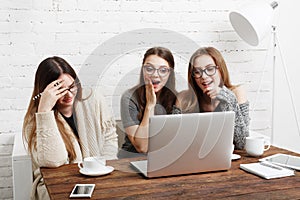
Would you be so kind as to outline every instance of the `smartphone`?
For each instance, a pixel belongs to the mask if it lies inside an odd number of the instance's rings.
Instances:
[[[70,195],[70,198],[87,197],[91,198],[93,192],[95,187],[95,184],[76,184],[73,189]]]
[[[286,154],[282,154],[278,153],[271,156],[266,157],[259,160],[260,161],[268,161],[281,166],[291,168],[296,170],[300,170],[300,157],[296,156],[294,156]]]

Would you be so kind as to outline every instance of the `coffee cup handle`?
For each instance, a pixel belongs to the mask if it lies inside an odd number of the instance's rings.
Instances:
[[[265,151],[269,150],[271,145],[270,142],[266,142],[266,140],[264,146],[265,144],[264,148],[264,152]],[[267,147],[266,148],[266,146],[267,146]]]
[[[82,162],[78,162],[78,166],[81,170],[83,167]]]

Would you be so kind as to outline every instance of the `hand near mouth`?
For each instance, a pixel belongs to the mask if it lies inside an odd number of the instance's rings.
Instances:
[[[153,85],[151,79],[147,78],[146,79],[146,86],[145,84],[146,90],[146,107],[148,106],[150,108],[154,108],[156,103],[156,94],[155,94]]]
[[[209,88],[205,88],[205,90],[203,92],[212,99],[216,99],[217,95],[219,94],[220,88],[221,87],[207,87]]]

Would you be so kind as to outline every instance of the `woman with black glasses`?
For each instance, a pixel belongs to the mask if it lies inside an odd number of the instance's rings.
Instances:
[[[189,89],[180,93],[178,96],[178,100],[176,103],[176,108],[177,112],[187,113],[198,112],[209,112],[230,111],[234,111],[235,113],[234,142],[235,148],[240,149],[244,148],[245,143],[245,139],[249,134],[249,103],[246,96],[246,93],[242,85],[232,85],[230,81],[228,70],[224,59],[220,52],[216,49],[212,47],[205,47],[199,49],[191,56],[188,71],[188,77]]]
[[[173,109],[173,105],[175,105],[176,97],[174,67],[174,59],[170,50],[162,47],[154,47],[149,49],[148,49],[144,55],[140,75],[140,80],[138,85],[128,90],[122,95],[121,102],[121,117],[124,128],[126,132],[125,142],[119,152],[119,157],[133,157],[139,155],[139,153],[147,153],[148,149],[148,131],[149,117],[153,115],[166,114],[171,114]]]
[[[115,122],[111,113],[108,109],[104,100],[101,94],[95,90],[87,89],[83,89],[77,76],[73,68],[63,59],[59,57],[50,57],[42,61],[39,65],[35,75],[34,87],[31,99],[24,119],[23,128],[23,137],[28,146],[28,150],[31,155],[34,181],[32,188],[32,194],[31,199],[49,199],[49,197],[40,172],[40,167],[58,167],[65,164],[76,163],[87,157],[96,157],[100,156],[106,159],[116,159],[118,148]]]

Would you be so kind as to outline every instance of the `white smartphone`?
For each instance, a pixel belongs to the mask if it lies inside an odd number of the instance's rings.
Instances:
[[[300,170],[300,157],[296,156],[294,156],[286,154],[282,154],[278,153],[271,156],[266,157],[258,160],[261,161],[268,161],[281,166],[291,168],[296,170]]]
[[[91,198],[93,192],[95,187],[95,184],[76,184],[73,189],[70,195],[70,198],[87,197]]]

